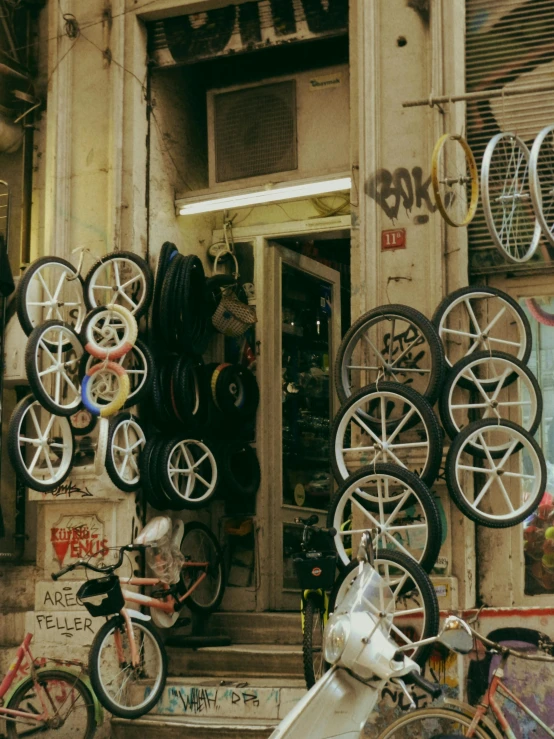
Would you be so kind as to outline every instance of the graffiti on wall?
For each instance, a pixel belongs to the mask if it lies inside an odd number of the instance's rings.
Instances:
[[[83,558],[101,556],[108,553],[108,542],[104,534],[104,523],[95,515],[63,515],[51,529],[51,543],[55,556],[61,567],[65,562]]]
[[[425,177],[421,166],[414,166],[410,171],[405,167],[398,167],[392,172],[388,169],[383,168],[376,171],[366,182],[366,194],[377,202],[387,217],[393,221],[397,219],[401,209],[408,217],[414,208],[433,213],[438,209],[432,196],[430,175]]]
[[[151,41],[153,56],[160,65],[167,65],[187,63],[231,53],[250,51],[280,43],[345,33],[348,26],[348,0],[256,0],[238,5],[233,4],[199,13],[180,16],[159,21],[152,26]]]

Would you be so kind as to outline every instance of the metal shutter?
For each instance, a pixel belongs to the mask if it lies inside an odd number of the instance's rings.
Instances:
[[[466,90],[470,92],[549,83],[554,83],[554,0],[466,0]],[[474,102],[468,100],[466,116],[467,137],[480,169],[483,153],[489,140],[500,131],[514,132],[524,139],[530,150],[536,134],[545,126],[554,123],[554,91]],[[474,275],[497,273],[532,273],[554,267],[554,250],[542,239],[536,256],[527,264],[517,265],[506,262],[494,246],[488,232],[481,207],[469,228],[470,273]]]

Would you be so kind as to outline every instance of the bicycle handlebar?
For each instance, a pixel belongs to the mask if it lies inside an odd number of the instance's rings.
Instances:
[[[439,684],[436,683],[432,683],[424,678],[418,673],[414,671],[401,678],[405,684],[414,684],[418,687],[426,692],[434,699],[438,698],[442,694],[442,690]]]
[[[147,548],[143,545],[125,545],[120,548],[117,562],[112,565],[107,565],[103,567],[99,567],[91,564],[86,560],[80,559],[55,573],[51,573],[52,580],[56,581],[61,577],[69,572],[81,567],[103,574],[108,574],[113,572],[122,565],[124,556],[126,552],[135,551],[141,551]]]
[[[524,659],[533,661],[554,662],[554,656],[545,654],[528,654],[497,643],[485,637],[471,627],[470,625],[469,628],[475,638],[482,642],[487,647],[500,653],[515,657],[519,659]],[[554,643],[552,646],[554,650]]]

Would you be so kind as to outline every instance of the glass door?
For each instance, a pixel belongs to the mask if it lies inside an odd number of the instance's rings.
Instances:
[[[272,562],[274,582],[272,608],[285,610],[298,608],[298,587],[292,556],[299,551],[302,527],[294,522],[298,516],[306,517],[315,512],[319,517],[321,527],[326,525],[326,515],[334,488],[329,452],[330,424],[338,407],[333,384],[333,361],[340,339],[340,274],[316,261],[274,244],[273,249],[276,298],[275,358],[280,366],[280,384],[275,389],[280,401],[275,405],[279,428],[275,438],[280,440],[279,460],[274,481],[272,526],[274,543]]]

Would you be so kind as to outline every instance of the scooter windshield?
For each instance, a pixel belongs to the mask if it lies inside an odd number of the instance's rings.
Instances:
[[[375,616],[380,617],[381,625],[387,634],[390,629],[394,612],[394,597],[391,589],[388,584],[368,562],[362,564],[361,573],[360,568],[353,570],[349,578],[345,580],[342,587],[337,596],[337,604],[333,616],[360,611],[368,612]]]

